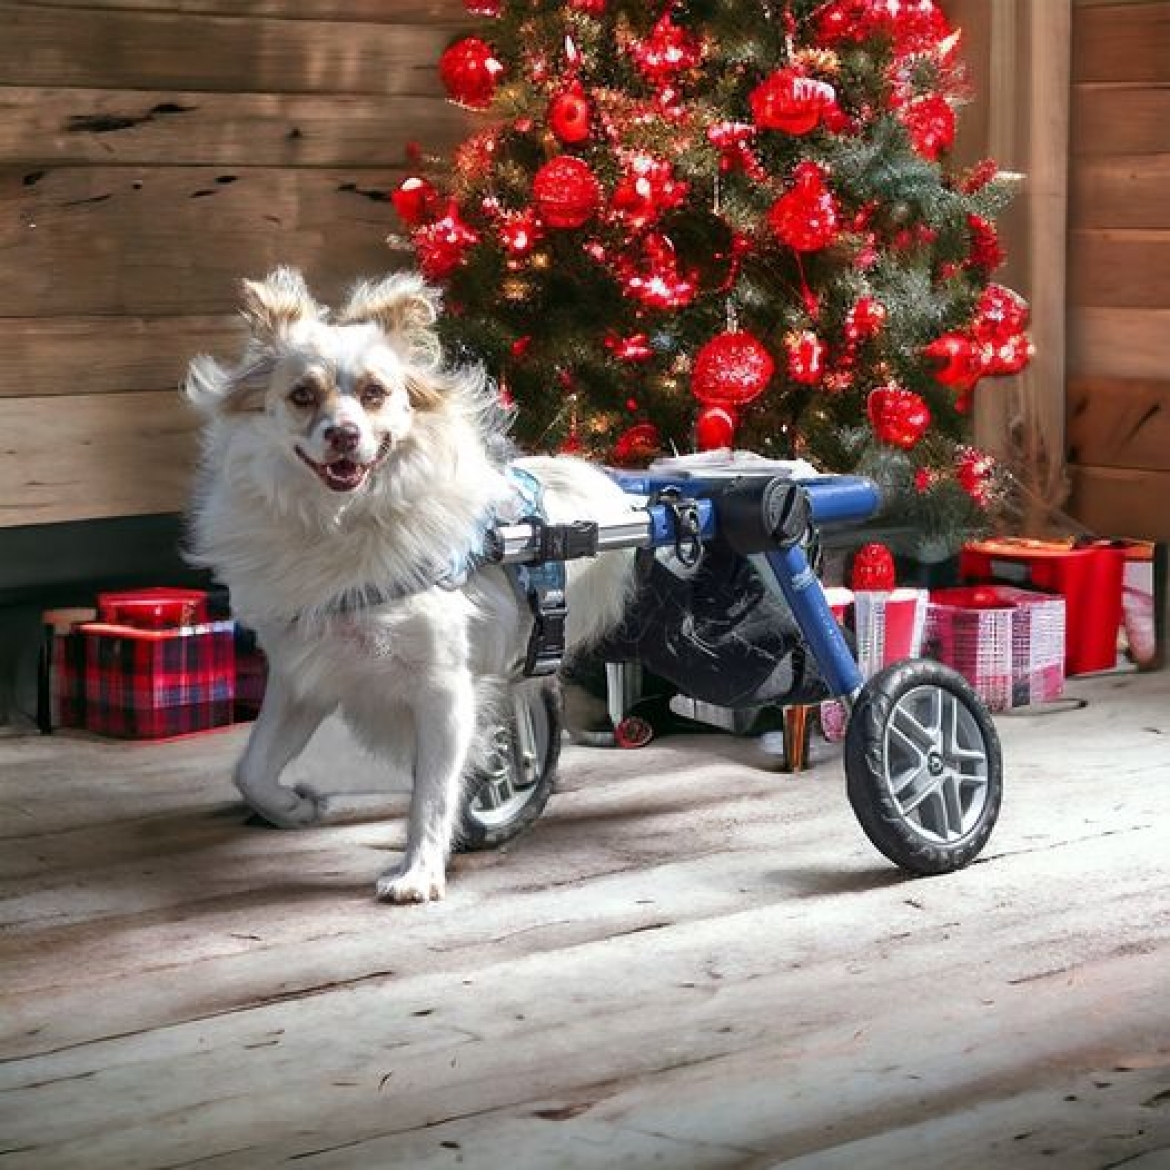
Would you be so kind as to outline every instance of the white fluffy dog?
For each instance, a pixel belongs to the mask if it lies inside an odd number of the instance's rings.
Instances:
[[[399,903],[441,898],[465,778],[476,764],[480,737],[495,704],[517,678],[532,619],[500,567],[477,567],[454,589],[482,545],[487,526],[515,507],[515,488],[504,472],[502,415],[481,369],[446,365],[434,329],[438,299],[417,277],[403,274],[357,286],[335,316],[314,300],[298,271],[280,268],[262,282],[244,282],[243,312],[252,333],[240,362],[230,369],[205,356],[192,362],[184,390],[206,419],[204,457],[192,515],[192,557],[228,585],[236,616],[256,632],[269,660],[270,676],[263,707],[235,773],[235,783],[253,810],[280,827],[309,826],[319,818],[323,801],[311,788],[282,786],[279,778],[325,717],[338,708],[368,748],[394,756],[413,743],[413,788],[404,861],[377,881],[378,896]],[[620,619],[633,579],[629,554],[611,553],[568,564],[566,641],[570,651],[596,639]],[[628,500],[604,473],[576,459],[536,458],[516,461],[542,482],[547,519],[555,523],[629,515]]]

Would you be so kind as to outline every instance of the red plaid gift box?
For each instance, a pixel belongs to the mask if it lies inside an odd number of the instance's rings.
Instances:
[[[85,721],[89,731],[116,737],[150,739],[175,736],[231,724],[235,691],[234,622],[226,620],[164,629],[148,629],[94,622],[79,627],[85,642]]]
[[[93,608],[72,608],[45,611],[42,616],[44,635],[38,678],[38,726],[46,734],[56,728],[81,728],[85,722],[85,641],[79,630],[80,625],[96,617]]]
[[[927,610],[924,652],[963,674],[992,712],[1058,699],[1063,693],[1065,677],[1065,598],[1002,586],[975,586],[933,591]]]

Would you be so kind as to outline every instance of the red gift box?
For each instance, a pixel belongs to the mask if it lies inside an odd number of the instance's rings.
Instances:
[[[228,620],[157,630],[99,622],[82,624],[79,631],[85,642],[85,727],[92,732],[121,738],[154,739],[186,734],[231,724],[235,692],[235,623]]]
[[[1058,541],[1012,539],[983,541],[965,546],[959,561],[959,571],[965,581],[994,581],[1062,595],[1065,602],[1065,669],[1068,674],[1087,674],[1096,670],[1110,670],[1117,665],[1117,637],[1121,622],[1121,582],[1125,567],[1125,550],[1104,542],[1076,548]]]
[[[969,681],[991,711],[998,711],[1054,700],[1064,694],[1066,610],[1064,598],[1003,586],[973,586],[933,591],[927,610],[924,653],[952,667]]]
[[[140,628],[156,630],[207,623],[207,591],[160,586],[127,591],[99,593],[97,602],[98,620],[103,623],[132,625]]]

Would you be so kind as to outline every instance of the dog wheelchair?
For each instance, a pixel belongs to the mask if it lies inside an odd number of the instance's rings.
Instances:
[[[563,563],[619,547],[641,550],[642,586],[656,614],[677,610],[680,617],[656,625],[635,612],[612,642],[598,650],[609,672],[611,716],[621,713],[612,700],[615,663],[648,660],[655,672],[660,666],[681,695],[728,708],[806,704],[836,697],[847,712],[843,760],[848,799],[864,833],[881,853],[905,871],[920,875],[946,873],[968,865],[982,851],[996,823],[1002,799],[1002,752],[990,714],[963,676],[929,659],[904,659],[865,679],[857,663],[848,633],[835,618],[813,566],[820,534],[858,525],[876,513],[881,499],[874,483],[859,476],[798,474],[760,461],[760,469],[702,464],[680,472],[614,473],[621,486],[637,499],[628,519],[617,524],[550,526],[536,518],[490,531],[486,559],[540,573],[551,565],[552,583],[528,590],[535,620],[525,679],[513,687],[511,716],[497,729],[491,761],[471,782],[461,813],[460,836],[463,849],[494,848],[513,838],[538,818],[553,788],[563,732],[559,692],[553,679],[563,648]],[[695,639],[694,582],[705,558],[730,607],[742,613],[709,615],[708,628],[728,627],[730,636],[703,642],[697,655],[686,653],[686,639]]]

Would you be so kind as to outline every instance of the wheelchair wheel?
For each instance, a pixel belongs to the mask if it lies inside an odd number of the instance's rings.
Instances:
[[[467,790],[457,831],[458,848],[465,851],[491,850],[515,838],[536,820],[545,807],[554,786],[562,736],[561,696],[555,683],[545,682],[514,687],[509,718],[496,729],[488,759],[474,774]]]
[[[999,738],[986,708],[962,675],[937,662],[915,658],[892,665],[870,679],[860,693],[847,727],[844,758],[849,800],[864,832],[880,852],[904,870],[917,875],[949,873],[970,864],[985,846],[998,817],[1002,801],[1002,761]]]

